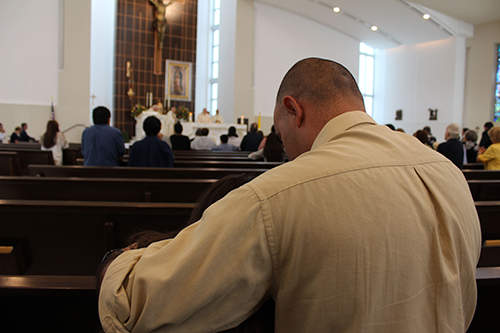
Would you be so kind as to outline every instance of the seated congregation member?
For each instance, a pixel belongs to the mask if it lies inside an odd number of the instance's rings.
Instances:
[[[22,123],[21,126],[22,130],[19,136],[20,137],[19,141],[22,142],[39,142],[34,138],[29,136],[27,133],[28,126],[27,123]]]
[[[125,153],[124,141],[121,132],[116,128],[109,126],[111,114],[109,110],[106,107],[100,106],[93,109],[93,119],[94,125],[85,129],[82,134],[81,147],[81,151],[84,158],[84,166],[119,166],[119,159],[121,159]]]
[[[12,143],[16,143],[20,142],[20,135],[22,130],[20,126],[18,126],[14,129],[16,130],[11,134],[10,138],[10,142]]]
[[[437,148],[437,151],[445,156],[453,162],[458,168],[463,169],[464,151],[464,146],[459,142],[460,131],[460,127],[456,124],[450,124],[446,129],[445,134],[445,138],[446,142],[440,143]]]
[[[181,123],[177,122],[174,126],[174,134],[170,136],[170,140],[172,145],[172,150],[189,150],[191,149],[190,145],[191,143],[188,136],[182,135],[183,127]]]
[[[175,238],[153,243],[146,248],[128,250],[116,256],[107,269],[99,293],[99,315],[105,331],[158,332],[216,332],[238,326],[271,297],[275,300],[275,329],[279,332],[427,332],[444,331],[465,332],[473,317],[477,297],[475,271],[481,247],[481,232],[476,210],[463,174],[447,159],[411,137],[379,125],[365,112],[363,98],[351,73],[343,66],[330,60],[309,58],[298,62],[287,72],[278,91],[274,113],[275,132],[283,144],[291,162],[269,170],[231,192],[207,208],[199,221],[182,230]]]
[[[230,126],[228,129],[228,143],[233,145],[239,148],[241,143],[241,138],[237,136],[236,129],[234,126]]]
[[[6,136],[6,132],[3,126],[4,125],[0,123],[0,143],[3,143],[3,139],[4,140]]]
[[[267,137],[265,145],[263,149],[263,154],[265,162],[282,162],[285,160],[286,156],[283,146],[282,142],[278,138],[275,131],[272,131]],[[273,128],[274,130],[274,125]]]
[[[224,134],[220,136],[220,138],[221,144],[212,148],[211,150],[216,151],[235,151],[239,150],[238,147],[228,143],[228,136],[225,134]]]
[[[210,150],[217,145],[216,144],[215,142],[212,138],[208,137],[209,132],[209,128],[201,128],[199,132],[200,136],[196,136],[194,140],[191,143],[191,149],[196,150]]]
[[[477,155],[478,153],[479,147],[477,144],[478,135],[477,134],[474,130],[467,130],[464,135],[463,138],[463,143],[465,151],[466,163],[475,163],[477,159]]]
[[[139,167],[174,167],[174,157],[168,144],[161,139],[163,134],[159,133],[161,129],[161,123],[159,119],[154,116],[148,116],[143,123],[143,128],[146,134],[145,138],[137,142],[135,142],[131,148],[128,161],[128,166]]]
[[[59,124],[53,120],[48,121],[46,131],[43,135],[41,140],[42,144],[41,146],[41,150],[48,150],[52,151],[52,153],[55,165],[62,165],[63,159],[63,151],[61,150],[68,148],[69,145],[65,138],[64,134],[59,131]]]
[[[429,126],[426,126],[422,129],[427,133],[428,137],[428,145],[434,149],[435,149],[435,146],[437,139],[432,135],[431,130]]]
[[[428,147],[433,149],[433,147],[428,144],[428,135],[426,131],[422,130],[417,130],[414,135],[421,143]]]
[[[493,123],[488,121],[484,125],[484,131],[483,131],[479,145],[480,148],[483,147],[487,149],[492,143],[492,141],[489,136],[489,130],[493,127]]]
[[[489,129],[488,135],[491,140],[492,144],[487,148],[481,147],[478,153],[477,158],[477,162],[481,162],[484,163],[484,170],[500,170],[500,127],[496,126]]]
[[[250,131],[249,132],[243,139],[240,145],[240,149],[243,151],[257,151],[260,143],[262,141],[263,137],[261,134],[257,133],[258,128],[258,124],[256,123],[252,123],[250,127]]]

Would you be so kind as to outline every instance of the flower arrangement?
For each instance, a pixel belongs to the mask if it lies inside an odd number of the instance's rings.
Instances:
[[[135,117],[139,116],[143,111],[147,110],[147,108],[139,103],[132,108],[131,113],[132,116]]]
[[[189,120],[189,111],[186,107],[182,106],[180,106],[176,108],[175,115],[177,119]]]

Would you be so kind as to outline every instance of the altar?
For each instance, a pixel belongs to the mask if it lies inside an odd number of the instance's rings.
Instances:
[[[235,126],[238,137],[243,138],[247,133],[247,125],[219,123],[201,123],[182,121],[181,119],[181,123],[183,127],[183,132],[182,134],[187,136],[191,139],[194,139],[196,131],[200,128],[208,128],[209,132],[208,137],[212,137],[218,146],[220,143],[220,135],[228,133],[228,127]],[[143,129],[143,123],[146,118],[150,116],[154,116],[160,120],[162,127],[160,131],[163,135],[163,140],[167,142],[171,147],[170,136],[174,134],[173,126],[177,120],[170,114],[161,114],[151,109],[143,112],[135,118],[136,122],[135,135],[131,141],[131,144],[136,141],[142,140],[146,135]]]
[[[196,131],[200,128],[208,128],[209,132],[208,137],[212,137],[219,146],[220,142],[220,136],[223,134],[227,134],[229,127],[234,126],[236,130],[238,137],[243,138],[247,133],[247,127],[246,125],[219,123],[207,123],[185,122],[181,122],[183,129],[183,135],[187,135],[190,139],[194,139]]]

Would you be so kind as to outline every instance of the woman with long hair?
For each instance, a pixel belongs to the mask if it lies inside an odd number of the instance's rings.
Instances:
[[[63,134],[59,130],[59,124],[54,120],[50,120],[47,124],[47,128],[45,132],[42,137],[42,143],[41,150],[48,150],[52,151],[55,166],[56,165],[62,165],[63,156],[62,149],[68,148],[68,144]]]

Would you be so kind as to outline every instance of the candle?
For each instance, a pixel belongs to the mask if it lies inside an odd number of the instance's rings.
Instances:
[[[150,92],[150,102],[149,103],[151,107],[153,104],[153,94],[154,93]]]
[[[189,122],[192,122],[194,120],[192,119],[193,115],[192,112],[189,112]]]

